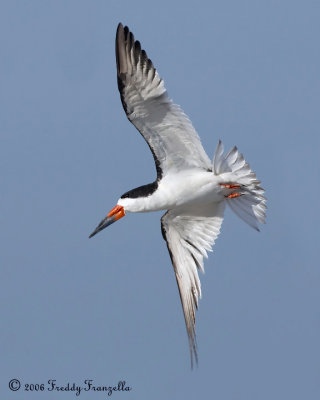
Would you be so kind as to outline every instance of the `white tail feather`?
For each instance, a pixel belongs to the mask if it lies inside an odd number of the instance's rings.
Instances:
[[[249,165],[245,160],[243,156],[235,146],[224,156],[224,148],[222,142],[219,141],[214,155],[213,164],[213,170],[216,175],[225,175],[226,183],[241,186],[237,191],[241,196],[227,199],[227,203],[233,211],[238,216],[249,225],[255,229],[259,230],[257,222],[265,223],[266,199],[264,196],[264,191],[260,186],[260,181],[256,178],[256,174],[251,170]]]

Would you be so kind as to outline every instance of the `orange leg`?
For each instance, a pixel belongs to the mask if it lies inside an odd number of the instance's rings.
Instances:
[[[225,197],[229,199],[236,198],[241,196],[241,194],[236,192],[237,193],[233,193],[226,196]]]
[[[226,187],[228,189],[233,189],[240,188],[240,185],[233,185],[220,183],[220,185]]]

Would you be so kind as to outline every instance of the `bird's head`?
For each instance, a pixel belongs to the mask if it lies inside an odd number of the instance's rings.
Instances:
[[[107,214],[107,215],[99,224],[94,231],[90,234],[89,238],[93,237],[95,235],[102,230],[116,221],[125,216],[125,211],[123,206],[118,204]]]

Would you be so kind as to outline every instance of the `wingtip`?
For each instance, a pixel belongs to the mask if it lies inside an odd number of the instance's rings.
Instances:
[[[121,35],[122,35],[124,31],[124,27],[122,23],[120,22],[117,27],[116,36],[116,41],[118,41],[120,36]]]
[[[119,31],[124,29],[124,27],[122,23],[120,22],[119,21],[117,28],[117,35]]]
[[[191,362],[191,370],[195,369],[194,368],[194,367],[198,367],[198,359],[197,348],[196,343],[193,343],[192,348],[190,348]]]

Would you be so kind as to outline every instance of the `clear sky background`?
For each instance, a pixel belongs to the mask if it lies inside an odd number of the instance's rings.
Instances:
[[[84,379],[93,379],[96,385],[113,385],[124,379],[132,388],[131,393],[113,393],[116,399],[137,399],[316,400],[320,398],[320,323],[319,210],[320,50],[320,3],[316,1],[160,1],[0,1],[0,259],[1,355],[0,399],[75,399],[75,393],[53,393],[11,392],[8,387],[9,379],[18,378],[23,383],[45,383],[54,378],[60,386],[70,383],[82,384]],[[267,223],[258,234],[228,210],[219,239],[205,264],[206,274],[201,276],[203,295],[197,315],[199,366],[191,371],[186,331],[174,274],[160,228],[160,213],[130,215],[89,241],[88,236],[125,191],[154,180],[156,175],[152,156],[143,140],[124,114],[117,89],[114,48],[115,28],[120,21],[127,24],[141,42],[163,78],[170,95],[191,118],[211,158],[219,138],[227,148],[237,145],[261,180],[268,199]],[[103,399],[106,393],[81,393],[80,399]]]

